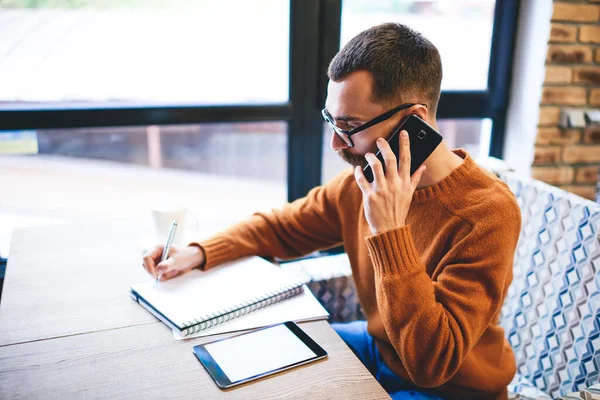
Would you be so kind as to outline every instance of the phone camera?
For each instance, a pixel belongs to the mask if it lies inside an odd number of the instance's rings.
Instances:
[[[419,139],[423,139],[425,138],[427,133],[423,130],[422,130],[417,134],[419,135],[417,135]]]

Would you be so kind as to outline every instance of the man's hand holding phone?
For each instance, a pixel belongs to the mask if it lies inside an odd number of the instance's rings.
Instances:
[[[410,172],[411,162],[410,141],[406,130],[402,130],[400,134],[400,143],[399,148],[400,160],[397,159],[387,141],[381,137],[377,141],[377,145],[383,157],[385,165],[385,174],[381,161],[372,153],[367,153],[365,157],[373,172],[374,179],[372,183],[367,182],[361,167],[355,167],[355,179],[363,195],[365,215],[373,235],[404,226],[414,193],[426,167],[422,164],[411,177]]]

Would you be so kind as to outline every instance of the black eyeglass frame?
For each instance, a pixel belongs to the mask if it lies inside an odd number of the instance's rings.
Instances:
[[[336,127],[335,120],[324,107],[321,112],[324,119],[342,140],[350,147],[354,147],[354,144],[351,138],[351,136],[367,129],[390,118],[398,112],[407,109],[416,105],[421,105],[427,108],[427,105],[423,103],[405,103],[394,108],[374,118],[362,125],[349,131]]]

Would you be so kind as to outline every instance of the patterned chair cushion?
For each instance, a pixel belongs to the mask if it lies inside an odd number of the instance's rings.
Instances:
[[[560,400],[575,400],[579,399],[592,400],[600,400],[600,384],[599,384],[578,392],[574,392],[556,399]]]
[[[366,319],[358,300],[349,262],[346,253],[333,256],[309,258],[297,261],[282,264],[282,268],[289,272],[293,273],[303,280],[330,315],[330,322],[347,322]]]
[[[545,392],[553,396],[565,395],[576,390],[582,390],[598,382],[600,358],[600,208],[597,204],[538,181],[519,179],[511,173],[501,173],[500,177],[507,183],[515,195],[521,209],[523,226],[515,257],[513,282],[509,290],[502,312],[501,323],[515,352],[519,373]]]
[[[509,400],[551,400],[550,396],[543,392],[539,389],[532,383],[528,379],[517,373],[511,382],[508,386]]]

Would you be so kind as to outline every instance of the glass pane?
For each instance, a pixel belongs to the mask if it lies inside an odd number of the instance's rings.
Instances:
[[[148,218],[152,207],[186,207],[197,217],[201,232],[215,232],[249,216],[256,211],[267,211],[281,206],[287,199],[286,167],[287,163],[287,122],[265,122],[166,126],[38,130],[39,155],[0,155],[0,181],[4,189],[0,209],[0,220],[4,220],[7,213],[21,219],[63,221],[127,218]],[[4,248],[2,238],[10,237],[10,227],[0,225],[0,251]]]
[[[181,169],[229,177],[246,177],[286,184],[287,174],[287,125],[283,122],[264,122],[260,123],[235,123],[126,127],[37,130],[39,153],[43,155],[104,160],[161,168]]]
[[[421,33],[435,45],[441,54],[443,70],[442,90],[486,89],[487,85],[495,0],[416,0],[408,1],[386,0],[343,0],[341,42],[343,46],[356,34],[372,26],[387,22],[400,22]]]
[[[491,126],[491,119],[443,119],[437,121],[439,130],[443,137],[447,145],[451,148],[462,148],[468,151],[473,158],[478,158],[487,157],[489,153]],[[349,167],[330,147],[332,131],[325,123],[323,126],[323,137],[322,182],[327,182],[344,169]]]
[[[0,3],[0,102],[117,102],[197,104],[272,103],[288,101],[289,17],[289,2],[278,0],[231,0],[223,1],[201,0],[177,0],[173,1],[145,0],[6,0]]]
[[[125,218],[149,222],[151,208],[187,208],[196,216],[198,232],[212,234],[259,211],[266,211],[280,207],[287,199],[286,167],[287,163],[287,122],[265,122],[166,126],[38,130],[37,134],[40,155],[0,155],[0,182],[3,189],[0,212],[0,254],[6,254],[12,229],[16,227],[73,221],[110,220]],[[146,246],[154,244],[143,238],[141,245]],[[12,135],[15,143],[19,135]],[[144,232],[153,232],[151,226]],[[0,139],[5,135],[0,130]]]

